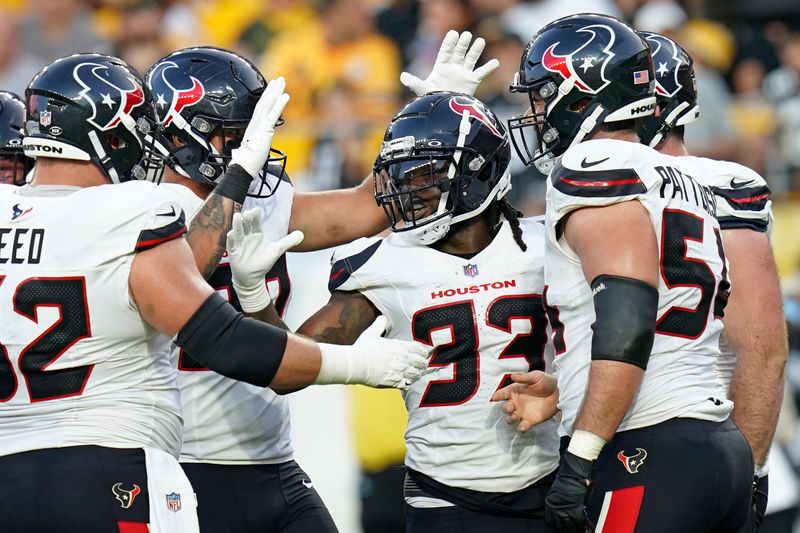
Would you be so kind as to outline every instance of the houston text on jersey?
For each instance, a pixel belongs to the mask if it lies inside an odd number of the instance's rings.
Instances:
[[[511,287],[516,287],[516,279],[509,280],[497,281],[453,289],[448,289],[432,292],[431,293],[431,299],[449,297],[459,295],[473,294],[485,291],[494,290],[498,290]]]

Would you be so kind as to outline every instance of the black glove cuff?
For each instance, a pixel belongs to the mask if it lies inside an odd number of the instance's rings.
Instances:
[[[214,190],[215,194],[228,198],[239,204],[243,204],[247,195],[251,183],[253,179],[242,167],[236,164],[228,165],[226,172],[220,177]]]

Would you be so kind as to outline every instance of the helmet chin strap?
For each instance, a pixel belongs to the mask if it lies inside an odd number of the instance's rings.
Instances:
[[[675,126],[680,114],[689,107],[689,102],[682,102],[666,116],[663,121],[663,125],[654,136],[648,145],[653,148],[654,148],[660,144],[670,130]]]

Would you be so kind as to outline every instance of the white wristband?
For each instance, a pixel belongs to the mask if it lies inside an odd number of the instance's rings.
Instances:
[[[238,298],[240,306],[243,312],[248,313],[252,313],[260,311],[268,306],[272,301],[266,287],[266,283],[261,283],[255,287],[247,288],[239,286],[234,279],[233,286]]]
[[[769,474],[769,459],[768,457],[762,465],[755,465],[755,475],[759,478],[763,478]]]
[[[347,384],[351,378],[351,371],[349,357],[349,352],[354,347],[322,343],[318,344],[320,350],[321,360],[320,370],[314,381],[315,384]]]
[[[606,445],[606,441],[597,435],[587,431],[581,430],[575,430],[571,438],[567,451],[577,456],[590,461],[596,460],[602,449]]]

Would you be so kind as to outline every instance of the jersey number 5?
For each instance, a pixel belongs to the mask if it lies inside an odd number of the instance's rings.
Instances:
[[[42,278],[27,279],[17,286],[13,299],[14,311],[36,323],[39,319],[38,312],[40,307],[56,307],[60,313],[58,320],[22,350],[19,356],[19,368],[25,380],[31,402],[35,402],[81,395],[94,365],[87,365],[57,370],[47,370],[63,353],[80,340],[91,336],[91,331],[86,296],[86,283],[84,277]],[[17,392],[17,379],[10,361],[6,347],[0,344],[0,402],[8,401]],[[6,276],[0,276],[0,285],[4,282]]]
[[[713,317],[721,318],[726,304],[730,286],[727,276],[727,269],[719,231],[715,229],[715,242],[713,248],[722,263],[721,278],[718,285],[712,268],[702,259],[689,257],[688,241],[700,243],[707,252],[712,250],[712,245],[703,243],[704,231],[704,220],[688,212],[672,209],[665,209],[663,214],[662,247],[660,266],[662,277],[667,287],[671,289],[682,287],[700,289],[700,300],[694,309],[674,306],[665,312],[657,322],[656,331],[661,334],[691,339],[697,339],[706,328],[713,300]]]
[[[435,349],[429,361],[429,367],[439,367],[453,365],[453,379],[430,381],[420,401],[420,407],[450,406],[464,404],[477,392],[480,381],[479,331],[472,299],[426,308],[415,313],[412,322],[412,333],[416,341],[433,346],[432,333],[438,330],[449,330],[452,341]],[[499,359],[523,357],[527,360],[530,370],[544,370],[544,350],[547,340],[547,317],[540,294],[515,295],[496,298],[488,307],[486,314],[486,325],[510,333],[512,319],[530,320],[531,332],[517,334],[499,355]],[[508,373],[501,380],[498,389],[511,383]]]

